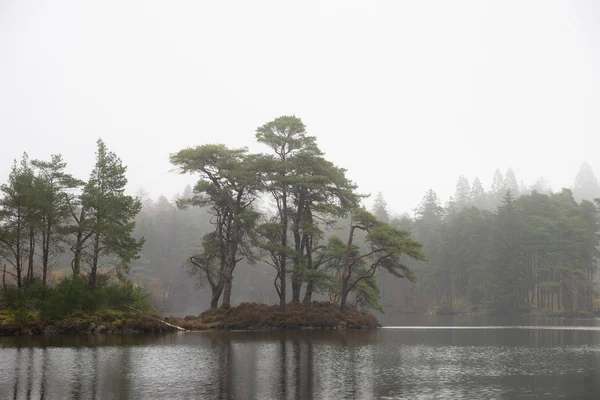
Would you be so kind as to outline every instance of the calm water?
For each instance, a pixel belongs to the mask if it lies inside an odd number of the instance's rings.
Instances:
[[[0,399],[343,399],[465,399],[600,398],[600,323],[593,320],[521,320],[468,319],[429,317],[404,317],[396,320],[385,320],[391,327],[369,332],[280,332],[180,333],[168,335],[21,337],[0,337]]]

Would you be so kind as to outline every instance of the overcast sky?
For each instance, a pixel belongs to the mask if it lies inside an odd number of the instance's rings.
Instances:
[[[62,153],[74,174],[86,179],[93,165],[96,138],[102,137],[127,165],[131,192],[142,186],[154,197],[164,193],[169,199],[194,179],[173,174],[167,156],[184,147],[216,142],[262,150],[254,141],[255,128],[279,116],[292,113],[301,118],[331,160],[345,168],[364,193],[382,191],[393,212],[412,210],[429,187],[435,189],[444,200],[453,193],[457,175],[480,176],[487,190],[495,169],[512,167],[519,179],[531,183],[543,175],[557,188],[571,185],[581,163],[587,160],[600,174],[600,3],[593,1],[348,1],[119,1],[0,0],[0,175],[4,181],[13,160],[26,150],[32,158],[46,158],[52,153]]]

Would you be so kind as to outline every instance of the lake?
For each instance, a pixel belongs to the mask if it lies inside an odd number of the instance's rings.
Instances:
[[[469,399],[600,398],[600,320],[546,319],[518,318],[514,319],[397,316],[382,318],[387,327],[372,331],[188,332],[159,335],[109,335],[26,337],[0,337],[0,399],[11,399],[353,399]]]

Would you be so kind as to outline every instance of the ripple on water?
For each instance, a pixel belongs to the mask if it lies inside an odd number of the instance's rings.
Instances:
[[[278,399],[427,399],[436,398],[469,399],[540,397],[550,393],[552,398],[565,397],[600,396],[600,338],[595,330],[509,328],[503,329],[423,329],[419,328],[383,329],[378,333],[320,333],[316,332],[256,334],[248,333],[225,333],[214,335],[200,333],[162,337],[154,342],[146,337],[137,344],[129,340],[126,344],[29,347],[23,342],[14,347],[0,344],[0,398],[75,398],[179,399],[192,398]]]

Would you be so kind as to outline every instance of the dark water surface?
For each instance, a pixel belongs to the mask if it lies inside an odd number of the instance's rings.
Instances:
[[[349,332],[336,331],[237,332],[181,333],[157,336],[148,335],[60,336],[52,337],[0,337],[0,399],[391,399],[486,399],[581,398],[600,399],[600,323],[595,320],[552,320],[419,317],[412,316],[384,321],[392,326],[375,331]]]

